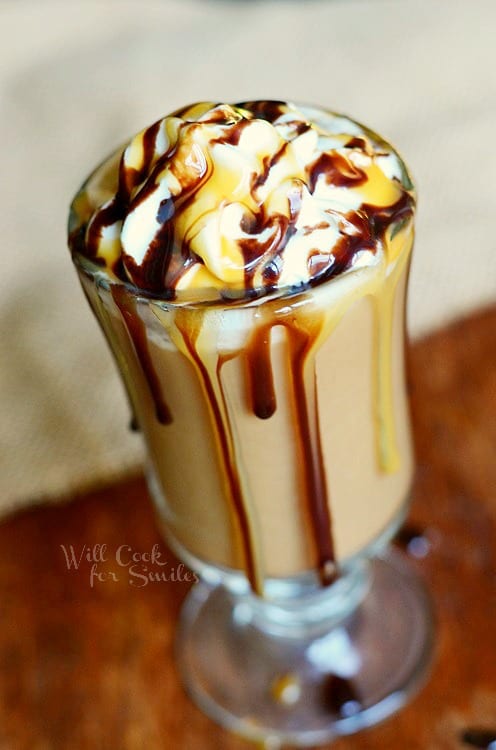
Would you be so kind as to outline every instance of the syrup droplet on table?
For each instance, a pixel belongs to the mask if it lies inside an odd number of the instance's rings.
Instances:
[[[496,750],[496,729],[469,728],[462,731],[460,737],[461,742],[467,745],[484,750]]]
[[[133,432],[139,432],[140,428],[139,423],[135,415],[132,415],[129,421],[129,425],[128,426],[130,431]]]
[[[330,675],[326,677],[322,686],[321,699],[324,706],[331,714],[340,718],[348,718],[360,712],[363,708],[361,700],[353,681],[341,677],[337,675]]]
[[[421,559],[425,558],[431,550],[431,542],[423,529],[412,524],[404,526],[400,529],[395,538],[395,543],[414,558]]]

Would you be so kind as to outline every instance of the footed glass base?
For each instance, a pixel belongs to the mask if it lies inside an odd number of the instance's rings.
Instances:
[[[381,721],[401,708],[422,682],[430,657],[432,642],[432,622],[430,606],[423,587],[400,553],[391,551],[385,557],[376,559],[349,574],[332,586],[304,597],[296,596],[287,601],[267,602],[251,596],[239,596],[220,586],[212,587],[202,582],[194,586],[184,605],[178,637],[178,661],[185,687],[196,704],[216,722],[242,736],[275,747],[285,743],[299,747],[324,743],[337,736],[352,733]],[[343,601],[351,603],[347,611],[343,609]]]

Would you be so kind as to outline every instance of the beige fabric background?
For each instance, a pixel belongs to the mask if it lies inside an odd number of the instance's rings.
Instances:
[[[0,57],[1,217],[0,511],[45,498],[53,499],[115,477],[137,466],[141,459],[140,439],[125,430],[128,418],[123,395],[109,356],[76,281],[65,246],[66,213],[70,197],[90,168],[127,136],[181,104],[203,99],[289,98],[328,105],[363,120],[395,142],[412,167],[419,186],[420,202],[417,245],[411,281],[410,322],[415,337],[496,297],[495,186],[496,164],[496,55],[495,51],[496,3],[492,0],[268,0],[264,2],[204,0],[32,2],[0,2]]]

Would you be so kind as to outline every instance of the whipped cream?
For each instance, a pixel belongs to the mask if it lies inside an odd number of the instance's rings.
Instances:
[[[110,274],[143,290],[170,298],[203,300],[254,297],[313,285],[353,269],[373,265],[387,255],[388,240],[411,220],[414,202],[413,187],[403,162],[393,148],[378,136],[352,120],[324,110],[282,102],[260,101],[233,105],[202,103],[177,111],[137,134],[126,147],[119,162],[104,165],[93,177],[94,192],[88,188],[83,211],[77,198],[72,210],[80,216],[71,229],[71,248],[105,267]]]

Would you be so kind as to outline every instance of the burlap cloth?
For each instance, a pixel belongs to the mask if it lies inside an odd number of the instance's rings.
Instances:
[[[2,248],[1,288],[0,435],[1,447],[0,512],[41,499],[57,498],[125,474],[141,464],[141,440],[125,429],[128,419],[124,398],[108,352],[79,288],[65,246],[66,213],[70,198],[89,169],[126,137],[182,103],[206,99],[233,101],[254,98],[285,98],[320,103],[354,115],[394,141],[412,167],[421,192],[417,247],[411,279],[410,328],[415,337],[496,298],[495,188],[496,162],[496,55],[495,51],[496,3],[492,0],[346,0],[239,2],[196,0],[120,2],[8,2],[0,0],[1,174]]]

